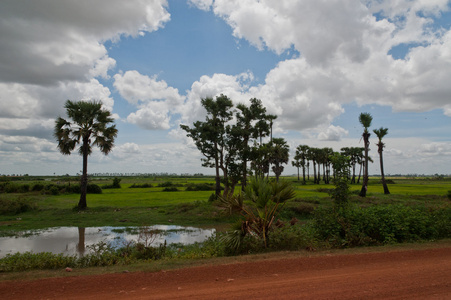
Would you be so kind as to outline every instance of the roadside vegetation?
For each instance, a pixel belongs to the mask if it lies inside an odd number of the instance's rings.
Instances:
[[[173,224],[185,226],[216,227],[218,233],[202,244],[184,245],[155,245],[147,239],[115,250],[106,244],[89,245],[93,251],[81,258],[45,253],[27,253],[8,255],[0,260],[0,272],[34,269],[53,269],[135,264],[141,261],[147,261],[218,257],[230,255],[279,251],[315,250],[383,245],[409,242],[438,240],[451,237],[451,179],[444,177],[418,178],[387,178],[391,194],[385,195],[378,177],[370,177],[366,198],[358,196],[361,185],[346,183],[343,188],[338,180],[329,184],[298,181],[296,177],[282,177],[278,183],[274,180],[258,180],[251,178],[247,193],[236,193],[228,201],[215,198],[215,177],[202,176],[196,177],[91,177],[89,184],[100,187],[101,193],[89,194],[90,205],[85,211],[79,211],[75,205],[79,194],[67,187],[76,185],[76,178],[24,178],[20,181],[0,182],[0,235],[13,236],[25,230],[64,226],[136,226],[140,228],[157,224]],[[290,188],[281,199],[278,195],[284,188],[277,189],[276,184]],[[177,188],[176,192],[164,191],[169,187]],[[266,201],[261,197],[264,189],[267,194]],[[59,193],[48,192],[56,187]],[[121,186],[113,188],[114,182]],[[345,201],[345,207],[338,202]]]

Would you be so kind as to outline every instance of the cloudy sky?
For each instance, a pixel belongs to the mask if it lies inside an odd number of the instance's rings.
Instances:
[[[114,114],[119,132],[113,152],[106,157],[95,151],[89,159],[88,172],[129,172],[212,173],[211,169],[201,168],[199,153],[179,128],[180,124],[191,124],[206,117],[199,100],[224,93],[236,103],[247,103],[250,98],[260,98],[270,113],[277,115],[274,135],[287,140],[293,152],[300,143],[315,147],[331,147],[338,152],[341,147],[363,147],[358,116],[363,111],[373,115],[372,128],[389,127],[384,155],[387,174],[451,174],[451,0],[135,0],[32,0],[1,0],[0,7],[0,174],[28,174],[32,175],[75,174],[81,170],[81,157],[76,153],[65,157],[58,152],[52,133],[56,117],[65,115],[64,104],[66,100],[99,100]],[[376,138],[372,133],[370,154],[377,163]],[[370,174],[379,174],[379,165],[370,164]],[[296,170],[288,166],[284,174],[294,174]]]

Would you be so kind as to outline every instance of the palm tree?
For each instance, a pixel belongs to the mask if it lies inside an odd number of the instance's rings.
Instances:
[[[78,206],[80,210],[86,209],[87,205],[86,201],[87,185],[88,181],[87,172],[87,165],[88,157],[92,152],[92,146],[98,146],[101,152],[107,155],[112,149],[114,145],[114,140],[118,132],[114,125],[107,126],[114,121],[109,111],[102,109],[102,103],[94,101],[92,102],[83,101],[75,102],[67,100],[65,104],[66,111],[69,118],[68,120],[58,117],[55,122],[54,135],[58,142],[58,149],[64,155],[70,155],[75,148],[77,144],[82,144],[78,150],[79,154],[83,156],[83,168],[81,180],[81,194]]]
[[[275,174],[277,183],[279,180],[279,178],[284,169],[283,164],[287,164],[289,160],[289,147],[285,139],[281,138],[274,138],[271,143],[270,147],[270,151],[269,163],[273,165],[272,169]]]
[[[378,144],[377,142],[379,156],[380,158],[381,180],[383,185],[384,190],[384,194],[390,194],[388,187],[385,180],[383,164],[383,149],[386,145],[382,142],[382,138],[388,133],[388,128],[384,128],[382,127],[378,129],[374,129],[373,131],[376,135],[378,138]]]
[[[363,182],[361,190],[359,194],[361,197],[365,197],[366,195],[367,188],[368,184],[368,160],[369,142],[370,132],[369,134],[368,129],[371,125],[372,119],[372,117],[370,113],[361,113],[359,117],[359,121],[362,125],[364,127],[364,131],[362,135],[364,142],[365,157],[364,164],[364,169]]]

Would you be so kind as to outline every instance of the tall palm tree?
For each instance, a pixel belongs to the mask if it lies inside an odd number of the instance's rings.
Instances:
[[[364,131],[362,135],[364,142],[365,156],[364,165],[364,169],[363,182],[361,190],[359,194],[361,197],[365,197],[366,195],[367,188],[368,184],[368,162],[369,140],[370,134],[368,130],[368,129],[371,125],[372,119],[372,117],[370,113],[361,113],[359,117],[359,121],[362,125],[364,127]]]
[[[382,127],[378,129],[374,129],[373,131],[376,135],[378,138],[378,144],[377,142],[379,156],[380,158],[381,180],[383,185],[384,193],[385,194],[390,194],[388,187],[385,180],[383,162],[383,149],[385,145],[382,141],[383,137],[388,134],[388,128],[384,128]]]
[[[81,181],[81,194],[78,206],[80,210],[86,209],[87,205],[86,201],[87,185],[88,181],[87,174],[87,167],[88,157],[92,152],[92,146],[98,146],[101,152],[107,155],[112,149],[114,145],[114,140],[118,132],[115,125],[108,126],[114,121],[109,111],[102,109],[102,103],[94,101],[92,102],[83,101],[75,102],[67,100],[65,106],[68,120],[58,117],[55,122],[54,135],[58,142],[58,149],[64,155],[70,155],[77,145],[81,144],[78,150],[79,154],[83,156],[83,167]]]

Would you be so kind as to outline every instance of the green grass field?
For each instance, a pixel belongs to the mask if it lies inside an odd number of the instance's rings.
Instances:
[[[88,207],[87,211],[79,212],[73,208],[78,204],[79,195],[75,194],[49,195],[43,195],[39,193],[11,194],[1,193],[0,199],[28,199],[37,204],[37,209],[19,214],[0,214],[0,235],[10,235],[24,230],[63,226],[79,226],[83,227],[98,226],[137,226],[159,224],[169,224],[199,226],[220,227],[233,222],[234,218],[220,211],[218,207],[207,202],[213,191],[185,191],[186,184],[195,183],[213,183],[213,177],[189,177],[185,178],[175,177],[155,177],[151,178],[129,177],[123,177],[121,183],[121,189],[104,189],[102,194],[88,194],[87,199]],[[354,194],[360,190],[361,185],[352,185],[351,189],[354,193],[350,200],[363,206],[393,204],[402,203],[406,205],[417,205],[426,207],[439,207],[445,205],[451,205],[451,201],[446,197],[451,188],[451,180],[447,178],[442,180],[399,178],[391,178],[395,184],[389,184],[391,195],[384,195],[382,187],[377,178],[371,178],[369,183],[367,197],[362,198]],[[327,206],[333,202],[326,191],[334,188],[333,184],[325,184],[315,185],[310,182],[303,186],[295,177],[284,177],[283,180],[288,180],[293,182],[296,192],[296,199],[286,205],[281,217],[287,219],[294,217],[301,219],[308,219],[314,209],[319,206]],[[167,192],[157,185],[171,181],[180,191]],[[112,178],[101,179],[97,178],[91,182],[101,186],[111,184]],[[151,184],[152,188],[128,188],[134,184],[147,184]],[[32,185],[34,182],[20,182]]]

